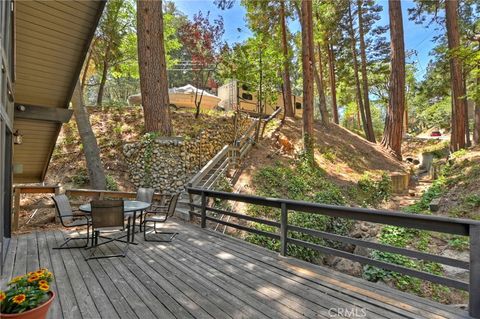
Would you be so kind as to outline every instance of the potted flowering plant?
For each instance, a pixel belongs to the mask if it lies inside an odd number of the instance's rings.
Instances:
[[[54,292],[50,290],[50,283],[53,278],[53,274],[45,268],[40,268],[37,271],[13,278],[8,284],[6,291],[0,291],[0,318],[31,319],[44,319],[55,296]]]

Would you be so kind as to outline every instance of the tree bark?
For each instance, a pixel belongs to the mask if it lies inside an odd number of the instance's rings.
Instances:
[[[456,151],[465,148],[465,127],[466,91],[463,79],[462,65],[456,51],[460,48],[460,40],[458,22],[458,0],[445,1],[446,21],[448,47],[451,53],[450,62],[450,68],[452,92],[452,100],[453,104],[452,111],[452,124],[451,147],[452,151]]]
[[[362,79],[364,106],[365,112],[365,116],[367,131],[367,139],[370,141],[375,143],[375,135],[373,129],[370,107],[369,94],[369,89],[367,71],[367,67],[366,48],[364,36],[363,16],[362,9],[363,0],[358,0],[357,3],[358,9],[357,9],[359,29],[359,42],[360,46],[361,68]]]
[[[349,30],[351,39],[350,44],[351,42],[351,48],[353,60],[354,72],[355,83],[356,89],[356,98],[357,102],[358,110],[361,116],[363,129],[366,137],[368,140],[369,132],[366,122],[367,123],[366,119],[361,90],[360,81],[358,73],[359,72],[357,56],[356,47],[356,41],[354,29],[353,24],[353,19],[351,9],[351,3],[349,3],[348,13],[349,15]]]
[[[83,102],[83,95],[81,89],[81,84],[78,80],[72,99],[72,103],[74,115],[78,130],[81,139],[90,182],[90,187],[93,189],[106,190],[106,178],[103,165],[101,161],[99,148],[93,131],[91,125],[88,112]]]
[[[284,99],[284,111],[285,117],[294,117],[294,110],[292,102],[292,94],[290,76],[290,61],[288,49],[287,32],[286,26],[285,9],[285,0],[280,0],[280,18],[282,37],[282,45],[284,61],[283,83]]]
[[[329,81],[331,94],[332,104],[333,118],[335,123],[339,125],[339,119],[337,103],[336,93],[336,89],[335,66],[335,60],[333,48],[333,45],[329,43],[328,38],[327,36],[327,50],[328,54],[329,76]]]
[[[146,132],[158,132],[164,136],[171,136],[173,132],[169,105],[168,84],[164,44],[162,0],[137,0],[137,23],[138,45],[138,56],[140,76],[140,83]]]
[[[479,145],[480,143],[480,91],[480,72],[478,72],[476,78],[476,88],[475,101],[474,122],[473,140],[475,145]],[[480,38],[478,41],[478,49],[480,52]],[[480,65],[478,65],[479,70],[480,69]]]
[[[96,105],[98,106],[102,106],[105,86],[108,72],[109,62],[108,64],[109,54],[109,48],[107,47],[104,57],[103,66],[100,84],[99,83],[99,88],[97,96],[97,100]]]
[[[465,120],[464,118],[465,131],[466,147],[471,147],[472,143],[470,135],[469,119],[468,108],[468,101],[466,100],[464,104],[465,110]],[[463,75],[463,80],[465,91],[467,87],[467,85],[466,81],[467,75],[465,72]],[[465,97],[467,94],[468,93],[465,93]]]
[[[403,135],[403,123],[405,107],[405,54],[404,39],[403,22],[401,4],[401,0],[389,0],[390,37],[391,39],[391,65],[389,87],[389,102],[383,139],[381,145],[393,153],[398,159],[402,159],[401,146]]]
[[[313,104],[314,90],[313,86],[314,78],[314,54],[313,31],[312,2],[309,0],[302,0],[301,5],[301,18],[302,46],[302,58],[303,80],[303,104],[304,108],[303,113],[303,130],[304,150],[309,159],[313,160],[314,142],[313,115]]]
[[[325,87],[323,79],[323,73],[321,53],[321,47],[319,43],[317,43],[318,57],[318,68],[315,67],[316,65],[314,64],[314,70],[315,84],[316,82],[319,98],[319,109],[321,117],[322,124],[328,125],[329,121],[329,116],[327,108],[325,93]]]

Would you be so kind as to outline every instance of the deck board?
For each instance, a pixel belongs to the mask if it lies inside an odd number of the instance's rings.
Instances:
[[[1,283],[3,288],[9,278],[42,267],[50,268],[56,276],[52,286],[58,295],[49,313],[49,319],[66,318],[289,318],[341,318],[336,309],[347,309],[359,313],[366,312],[366,318],[419,318],[440,319],[469,318],[466,312],[458,309],[394,290],[387,287],[342,274],[331,269],[314,265],[295,259],[282,257],[261,247],[213,231],[203,230],[192,224],[177,221],[169,223],[168,227],[174,229],[180,233],[172,243],[144,242],[142,236],[135,236],[140,245],[130,246],[127,257],[84,261],[89,252],[82,249],[60,250],[51,249],[62,243],[66,235],[60,231],[39,232],[12,237]],[[101,248],[98,253],[109,254],[122,248],[123,244],[112,243]]]

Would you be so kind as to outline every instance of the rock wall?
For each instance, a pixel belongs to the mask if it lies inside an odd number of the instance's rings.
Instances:
[[[182,191],[187,181],[227,144],[232,144],[235,138],[234,117],[221,117],[213,124],[204,128],[196,137],[169,137],[145,138],[137,142],[125,144],[122,148],[128,168],[131,181],[138,187],[152,187],[161,192],[170,193]],[[238,132],[243,132],[252,122],[247,118],[241,118],[238,122]]]

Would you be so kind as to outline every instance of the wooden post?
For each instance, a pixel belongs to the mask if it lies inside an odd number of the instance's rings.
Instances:
[[[56,197],[58,195],[60,194],[60,188],[58,185],[56,186],[55,187],[54,193]],[[55,223],[58,224],[60,223],[60,219],[57,213],[55,211]],[[55,208],[54,208],[55,210],[57,209]]]
[[[470,225],[469,229],[470,243],[470,252],[469,293],[469,313],[471,317],[476,318],[480,318],[480,303],[478,298],[480,298],[480,225]]]
[[[15,188],[14,199],[13,221],[13,229],[14,231],[18,230],[19,226],[19,219],[20,207],[21,189],[19,188]]]
[[[202,192],[201,197],[201,228],[206,228],[206,197],[204,192]]]
[[[283,202],[281,205],[281,224],[280,233],[281,247],[280,254],[283,256],[287,256],[287,244],[288,238],[287,240],[288,232],[288,210],[286,205],[287,204]]]

